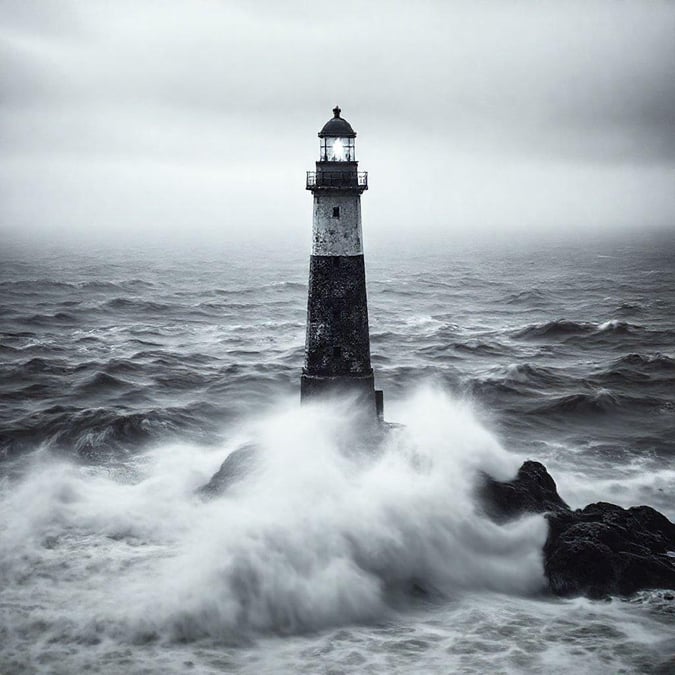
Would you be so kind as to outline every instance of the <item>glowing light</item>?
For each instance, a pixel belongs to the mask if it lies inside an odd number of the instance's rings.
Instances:
[[[333,146],[333,154],[335,160],[345,160],[345,154],[344,147],[342,142],[339,138],[334,141]]]

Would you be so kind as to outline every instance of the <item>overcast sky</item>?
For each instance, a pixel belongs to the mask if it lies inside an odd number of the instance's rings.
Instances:
[[[145,236],[166,240],[257,239],[309,240],[312,195],[304,190],[304,175],[318,157],[318,132],[337,102],[356,131],[360,169],[369,171],[370,190],[363,197],[365,241],[394,237],[403,242],[419,235],[443,243],[468,233],[503,236],[525,231],[588,232],[650,227],[675,228],[675,3],[663,0],[593,2],[380,0],[338,2],[265,0],[0,0],[1,111],[0,227],[5,236],[129,239]]]

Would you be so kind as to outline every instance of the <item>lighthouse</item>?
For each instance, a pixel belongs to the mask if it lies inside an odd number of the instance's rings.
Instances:
[[[342,117],[340,107],[334,107],[332,117],[319,132],[320,152],[315,171],[307,171],[306,188],[313,194],[313,223],[309,278],[305,357],[301,380],[301,400],[345,394],[355,397],[359,407],[369,418],[383,419],[383,392],[375,390],[371,361],[361,215],[361,194],[368,188],[367,172],[359,172],[355,151],[356,134],[349,123]]]

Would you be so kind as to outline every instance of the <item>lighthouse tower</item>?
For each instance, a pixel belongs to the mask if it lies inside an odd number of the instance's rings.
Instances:
[[[351,126],[340,114],[340,107],[335,107],[333,116],[320,131],[320,157],[315,170],[307,172],[306,188],[313,193],[313,231],[310,264],[305,359],[301,382],[301,400],[344,393],[357,397],[361,408],[367,415],[382,419],[383,393],[375,390],[371,363],[360,201],[361,194],[368,189],[367,172],[359,172],[355,152],[355,133]]]

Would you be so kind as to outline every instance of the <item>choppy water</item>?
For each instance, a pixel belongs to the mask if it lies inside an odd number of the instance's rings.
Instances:
[[[376,452],[366,451],[342,429],[347,411],[297,405],[303,351],[307,263],[304,252],[255,254],[244,251],[40,253],[6,249],[0,262],[0,453],[0,671],[5,672],[370,672],[672,672],[675,641],[673,596],[659,591],[610,602],[550,599],[545,594],[540,552],[547,526],[538,515],[499,527],[478,514],[472,493],[473,480],[481,468],[505,479],[528,457],[543,461],[557,480],[560,493],[574,508],[602,499],[626,506],[646,502],[675,519],[675,242],[643,242],[521,250],[474,248],[430,254],[372,250],[367,256],[373,363],[388,419],[407,424]],[[257,469],[223,497],[206,502],[195,494],[233,449],[252,438],[264,449]],[[416,592],[419,583],[434,590],[429,596]]]

